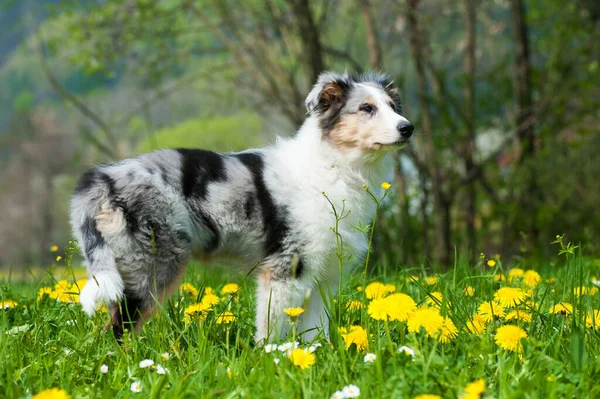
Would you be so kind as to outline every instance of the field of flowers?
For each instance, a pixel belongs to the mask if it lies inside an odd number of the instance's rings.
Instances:
[[[292,330],[287,340],[256,348],[253,342],[253,282],[238,275],[221,275],[191,265],[179,292],[166,302],[157,316],[145,324],[140,334],[126,334],[122,345],[102,329],[108,316],[103,308],[91,320],[81,311],[77,296],[85,281],[67,277],[57,281],[49,277],[37,284],[16,290],[5,280],[0,291],[0,398],[120,398],[124,397],[181,398],[447,398],[600,397],[600,302],[598,292],[600,261],[585,258],[563,244],[561,254],[552,263],[540,264],[523,260],[506,265],[496,257],[483,257],[475,266],[460,262],[444,274],[427,273],[421,268],[399,267],[397,273],[382,272],[365,282],[360,272],[347,282],[331,308],[331,341],[301,342],[295,329],[303,308],[285,309]]]

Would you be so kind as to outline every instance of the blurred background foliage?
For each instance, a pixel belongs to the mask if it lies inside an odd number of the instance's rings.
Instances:
[[[70,237],[67,213],[69,197],[78,175],[88,167],[164,147],[196,147],[229,152],[272,143],[276,135],[291,136],[305,117],[303,100],[319,73],[325,69],[359,71],[378,68],[394,77],[403,94],[406,115],[418,126],[413,146],[395,156],[392,196],[383,209],[375,240],[376,258],[389,267],[415,262],[450,267],[455,253],[475,260],[481,252],[511,257],[527,255],[546,256],[556,234],[566,234],[568,241],[581,242],[587,254],[600,254],[600,159],[600,2],[591,0],[275,0],[5,0],[0,3],[0,204],[0,268],[51,264],[50,245],[66,243]]]

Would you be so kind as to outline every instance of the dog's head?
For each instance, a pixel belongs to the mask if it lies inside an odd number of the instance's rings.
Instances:
[[[393,85],[393,81],[385,75],[372,73],[354,76],[326,72],[321,74],[317,82],[305,101],[308,112],[316,117],[322,131],[323,139],[328,141],[340,151],[358,153],[365,155],[383,153],[401,148],[408,144],[413,131],[413,126],[402,114],[401,102],[397,88]]]

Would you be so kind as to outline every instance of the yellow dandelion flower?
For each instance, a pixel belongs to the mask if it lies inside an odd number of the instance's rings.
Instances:
[[[53,252],[57,252],[59,249],[60,248],[56,245],[52,245],[50,248],[50,251]]]
[[[233,322],[237,320],[237,319],[232,312],[228,311],[225,311],[219,315],[216,319],[216,323],[219,324],[228,324]]]
[[[388,320],[388,307],[386,301],[382,298],[378,298],[373,300],[369,303],[367,312],[373,319],[378,320]]]
[[[383,320],[390,319],[388,320],[406,321],[411,313],[416,309],[416,304],[410,296],[400,293],[396,293],[384,298],[378,298],[370,302],[368,309],[368,313],[374,320]]]
[[[364,308],[364,304],[361,302],[357,300],[351,300],[347,305],[347,309],[352,310],[359,310],[363,308]]]
[[[439,278],[436,276],[428,276],[430,277],[425,277],[423,280],[426,285],[434,285],[438,283],[439,282]]]
[[[494,299],[504,307],[510,307],[518,305],[522,303],[527,298],[527,293],[523,290],[518,288],[506,287],[501,287],[494,295]]]
[[[212,293],[206,293],[205,291],[205,294],[200,302],[208,306],[212,306],[217,304],[220,302],[220,298],[216,295]]]
[[[491,268],[495,266],[496,265],[496,261],[492,259],[489,259],[487,262],[487,266]]]
[[[238,293],[240,289],[239,285],[234,283],[231,283],[227,284],[222,288],[221,293],[224,295],[234,295]]]
[[[16,302],[12,300],[7,300],[3,301],[0,301],[0,310],[8,309],[10,308],[14,308],[17,306],[17,302]]]
[[[62,260],[62,255],[61,257],[60,255],[56,257],[56,262],[58,262]]]
[[[370,284],[365,288],[365,294],[368,299],[373,299],[380,298],[384,297],[389,294],[396,291],[396,286],[389,284],[385,284],[378,282],[374,282]]]
[[[505,317],[505,321],[517,320],[521,320],[527,322],[531,322],[532,318],[532,314],[521,310],[516,309],[507,313]]]
[[[537,286],[541,281],[541,277],[536,271],[532,270],[529,270],[524,273],[523,280],[526,285],[531,288],[533,288]]]
[[[184,319],[186,323],[190,323],[193,319],[201,321],[205,320],[208,311],[212,310],[212,306],[205,303],[198,303],[189,306],[185,309],[184,314]]]
[[[80,293],[84,286],[87,284],[88,280],[86,279],[78,279],[71,287],[71,289],[76,292]]]
[[[444,300],[443,296],[441,292],[431,292],[427,298],[426,299],[426,303],[431,306],[435,307],[440,308]],[[451,304],[450,301],[446,300],[446,305],[448,308]]]
[[[180,296],[181,295],[183,296],[187,295],[195,299],[198,295],[198,291],[195,286],[190,283],[182,283],[179,287]]]
[[[518,268],[514,268],[508,271],[508,278],[509,282],[511,282],[516,279],[519,278],[523,278],[524,274],[524,272],[522,269]]]
[[[71,285],[72,285],[69,281],[65,280],[60,280],[58,281],[57,281],[54,287],[54,290],[57,291],[67,291],[71,289]]]
[[[430,394],[423,394],[415,397],[414,399],[442,399],[442,397],[438,395]]]
[[[498,281],[501,282],[506,280],[504,275],[502,274],[495,274],[493,277],[494,281]]]
[[[464,288],[464,292],[465,296],[469,296],[473,297],[475,293],[475,291],[474,287],[470,286],[468,286]]]
[[[447,343],[451,341],[458,336],[458,331],[451,319],[446,317],[444,321],[439,339],[441,343]]]
[[[546,279],[546,283],[549,284],[554,284],[556,280],[556,278],[555,277],[551,277],[551,278]]]
[[[411,275],[407,277],[406,276],[405,280],[407,283],[411,283],[416,282],[419,280],[419,276],[415,275]]]
[[[52,389],[45,390],[32,397],[32,399],[69,399],[70,397],[65,390],[64,390],[57,388],[50,388]]]
[[[591,288],[583,286],[584,287],[576,287],[574,290],[574,295],[577,297],[584,295],[587,295],[592,296],[598,293],[598,288],[596,287],[591,287]]]
[[[402,322],[406,321],[409,317],[417,308],[415,301],[409,296],[405,294],[401,293],[396,293],[390,295],[384,299],[387,306],[387,312],[390,320],[394,320]]]
[[[495,336],[495,340],[496,344],[505,350],[518,352],[522,352],[523,348],[522,349],[521,339],[528,337],[526,331],[519,327],[515,325],[504,325],[506,326],[499,327]]]
[[[341,335],[344,340],[346,345],[346,349],[349,349],[352,344],[356,344],[357,350],[361,351],[368,348],[368,338],[366,330],[360,326],[354,325],[349,327],[339,329]]]
[[[291,318],[295,318],[304,313],[304,309],[300,307],[296,307],[292,308],[285,308],[283,311]]]
[[[570,315],[573,311],[573,306],[569,303],[564,302],[553,305],[549,310],[549,313],[553,314],[557,314],[565,316]]]
[[[485,302],[481,304],[478,308],[478,314],[484,319],[486,323],[491,321],[495,318],[500,318],[505,316],[505,311],[503,306],[499,303],[495,301]]]
[[[96,311],[103,314],[108,312],[108,308],[107,308],[106,304],[102,303],[104,304],[102,304],[96,308]]]
[[[382,189],[387,190],[389,190],[391,188],[391,184],[387,182],[383,182],[381,185]]]
[[[302,369],[306,369],[315,363],[316,359],[313,353],[306,349],[302,349],[298,348],[290,352],[288,356],[292,361],[294,365],[295,365]]]
[[[37,299],[38,301],[42,299],[43,299],[44,296],[51,296],[49,295],[53,292],[52,288],[48,287],[43,287],[39,289],[37,293]]]
[[[470,332],[474,334],[480,334],[486,331],[487,322],[485,318],[478,314],[476,314],[468,321],[467,326]]]
[[[436,308],[421,307],[412,313],[407,323],[408,331],[411,332],[418,333],[422,326],[426,331],[428,336],[432,337],[437,335],[437,334],[444,324],[444,319]]]
[[[585,321],[588,328],[600,329],[600,310],[595,309],[591,312],[588,312],[587,316],[586,314],[586,319]]]
[[[464,395],[460,399],[478,399],[482,397],[485,390],[485,382],[482,378],[467,385],[464,390]]]

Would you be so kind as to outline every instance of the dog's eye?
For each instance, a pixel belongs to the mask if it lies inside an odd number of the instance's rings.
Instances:
[[[373,106],[369,104],[362,104],[359,109],[369,114],[372,114],[375,110],[374,106]]]

